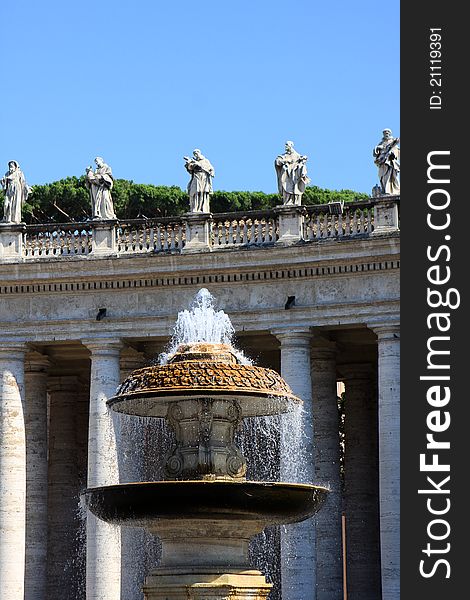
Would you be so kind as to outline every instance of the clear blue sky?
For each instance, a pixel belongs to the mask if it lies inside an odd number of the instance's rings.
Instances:
[[[98,154],[113,168],[114,176],[144,183],[186,186],[188,178],[182,158],[198,146],[215,166],[214,189],[276,191],[273,159],[284,150],[285,140],[293,140],[298,151],[309,156],[308,166],[312,184],[328,188],[370,192],[377,178],[370,152],[386,126],[399,136],[399,1],[251,0],[178,0],[90,1],[17,0],[4,7],[0,40],[3,66],[0,119],[1,132],[0,171],[6,172],[8,159],[18,160],[31,186],[82,173]]]

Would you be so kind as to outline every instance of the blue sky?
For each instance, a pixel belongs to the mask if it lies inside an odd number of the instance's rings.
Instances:
[[[198,146],[215,166],[214,189],[276,191],[274,157],[284,151],[285,140],[293,140],[298,151],[309,156],[308,170],[314,186],[370,192],[378,177],[370,154],[386,126],[399,136],[399,0],[378,1],[256,0],[179,0],[175,2],[152,0],[80,2],[17,0],[4,9],[0,44],[3,66],[0,120],[1,131],[0,170],[4,172],[10,159],[18,160],[31,186],[82,173],[98,154],[109,163],[115,176],[143,183],[186,186],[188,178],[182,157]]]

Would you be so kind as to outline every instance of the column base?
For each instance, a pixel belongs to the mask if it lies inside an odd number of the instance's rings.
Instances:
[[[244,570],[234,573],[222,573],[217,571],[212,567],[189,567],[177,569],[158,568],[151,573],[146,579],[143,589],[145,600],[262,600],[268,596],[272,587],[260,572],[255,570]]]

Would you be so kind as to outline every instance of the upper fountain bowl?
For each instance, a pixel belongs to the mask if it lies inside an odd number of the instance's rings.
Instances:
[[[180,345],[167,364],[150,366],[133,371],[118,389],[116,395],[107,402],[113,410],[127,414],[148,417],[166,417],[170,403],[182,400],[202,398],[233,400],[237,402],[241,410],[241,417],[272,415],[287,411],[295,403],[301,403],[281,376],[275,370],[249,365],[241,364],[234,350],[230,345],[221,343],[198,342]]]

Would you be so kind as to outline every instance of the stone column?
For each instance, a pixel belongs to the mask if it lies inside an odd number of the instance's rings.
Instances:
[[[296,395],[304,401],[302,419],[303,435],[301,440],[292,440],[293,444],[298,443],[304,449],[301,466],[303,482],[314,482],[313,449],[312,388],[310,358],[310,346],[312,335],[307,328],[295,330],[291,329],[286,331],[278,330],[272,332],[281,342],[281,374]],[[281,533],[281,579],[283,600],[313,600],[315,596],[315,531],[313,518],[303,522],[287,526]],[[293,474],[289,468],[289,453],[294,449],[283,443],[281,447],[281,481],[299,481],[297,472]]]
[[[26,355],[25,372],[25,399],[26,467],[26,537],[25,560],[25,587],[24,596],[25,600],[46,600],[47,571],[47,535],[48,525],[47,521],[48,483],[48,462],[47,383],[47,370],[50,363],[47,357],[37,352],[31,352]]]
[[[79,541],[79,486],[77,462],[76,423],[76,409],[78,390],[78,378],[74,376],[58,376],[49,379],[48,388],[50,399],[49,449],[48,550],[47,600],[62,600],[65,589],[70,599],[79,597],[78,583],[80,579],[75,567]]]
[[[106,401],[115,394],[120,381],[120,340],[82,340],[91,352],[90,402],[89,423],[88,466],[88,487],[104,486],[118,483],[119,479],[116,443],[111,415],[107,408]],[[86,600],[121,600],[121,545],[119,528],[105,523],[97,518],[88,511],[87,524]]]
[[[381,597],[380,544],[378,495],[378,445],[376,380],[372,365],[364,363],[341,366],[341,372],[345,385],[345,498],[348,600],[376,600]]]
[[[0,600],[24,600],[25,516],[26,458],[24,414],[24,362],[25,346],[20,343],[8,343],[4,342],[0,348],[0,541]]]
[[[400,401],[399,397],[400,385],[400,346],[399,325],[394,324],[372,327],[378,338],[378,391],[379,401],[378,405],[379,417],[379,481],[381,558],[382,578],[382,600],[398,600],[400,596],[400,433]]]
[[[326,341],[312,349],[312,383],[314,430],[314,455],[315,473],[314,482],[329,487],[330,491],[322,508],[315,517],[316,527],[316,600],[339,600],[343,597],[342,556],[342,495],[340,474],[339,417],[337,397],[335,345]]]

